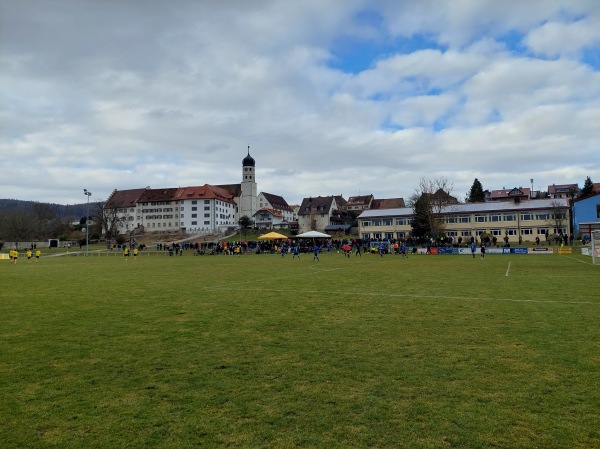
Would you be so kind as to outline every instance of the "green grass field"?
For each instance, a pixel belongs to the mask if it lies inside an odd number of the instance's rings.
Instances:
[[[215,256],[193,257],[190,251],[183,256],[143,255],[126,261],[122,256],[48,257],[28,264],[23,256],[15,267],[4,259],[0,265],[0,448],[252,448],[383,448],[600,448],[600,267],[591,265],[591,258],[578,255],[488,255],[484,257],[414,255],[408,261],[396,256],[363,255],[362,259],[323,254],[318,264],[307,254],[299,260],[273,255]]]

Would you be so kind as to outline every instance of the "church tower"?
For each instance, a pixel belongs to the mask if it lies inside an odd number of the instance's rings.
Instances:
[[[242,179],[241,186],[240,209],[238,220],[245,215],[252,219],[254,214],[257,210],[257,186],[255,176],[255,160],[250,155],[248,145],[248,153],[242,162]]]

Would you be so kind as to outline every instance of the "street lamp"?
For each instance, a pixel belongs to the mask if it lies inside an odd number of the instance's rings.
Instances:
[[[86,256],[90,255],[89,254],[89,201],[90,197],[92,194],[91,192],[84,188],[84,193],[87,197],[87,201],[86,218],[85,222],[86,226]]]

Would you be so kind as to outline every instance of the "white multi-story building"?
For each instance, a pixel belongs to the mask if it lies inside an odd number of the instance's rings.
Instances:
[[[241,216],[252,218],[258,209],[257,185],[255,175],[255,160],[250,155],[248,147],[248,153],[242,162],[242,182],[238,184],[193,186],[180,188],[153,189],[149,187],[141,189],[115,190],[104,204],[104,232],[111,230],[113,235],[128,233],[137,229],[153,232],[165,231],[170,232],[201,233],[210,233],[219,232],[226,228],[236,227]]]

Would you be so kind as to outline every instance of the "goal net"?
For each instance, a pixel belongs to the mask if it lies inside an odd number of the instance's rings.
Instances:
[[[590,238],[591,242],[591,251],[594,265],[600,265],[600,230],[596,230],[591,232]]]

